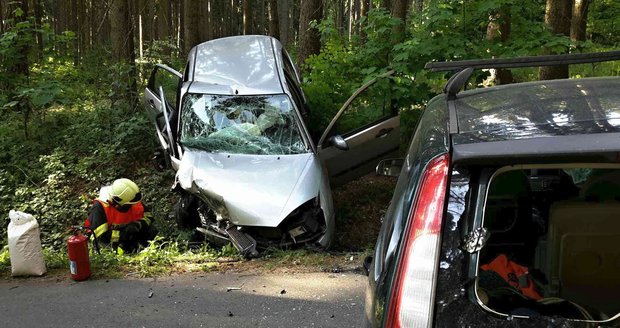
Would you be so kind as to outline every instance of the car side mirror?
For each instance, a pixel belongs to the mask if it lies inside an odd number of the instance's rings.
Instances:
[[[336,135],[329,138],[329,144],[340,150],[346,151],[349,150],[349,146],[348,145],[342,136],[338,135]]]
[[[405,159],[399,158],[394,158],[392,159],[386,159],[379,162],[376,168],[376,175],[398,177],[402,168]]]

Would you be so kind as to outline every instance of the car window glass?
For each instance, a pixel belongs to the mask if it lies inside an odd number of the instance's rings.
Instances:
[[[291,62],[289,57],[286,52],[282,51],[283,64],[283,68],[286,75],[293,79],[297,80],[297,74],[296,76],[295,70],[292,63]]]
[[[159,97],[159,92],[160,86],[163,88],[165,97],[169,106],[173,109],[176,109],[177,91],[179,83],[179,79],[178,77],[163,69],[158,67],[155,71],[151,78],[149,82],[148,88],[155,94]]]
[[[294,102],[296,107],[297,107],[301,114],[305,116],[307,114],[307,110],[305,106],[305,104],[301,95],[301,91],[298,87],[296,83],[292,79],[292,77],[286,76],[286,80]]]
[[[285,95],[261,96],[233,96],[194,94],[189,94],[184,97],[181,116],[181,142],[184,146],[214,152],[225,152],[241,154],[285,155],[304,153],[308,151],[306,146],[301,137],[294,110],[289,98]]]
[[[380,79],[357,96],[342,115],[335,123],[334,127],[330,133],[332,135],[341,135],[346,136],[351,134],[377,122],[393,116],[398,113],[396,103],[392,96],[389,79]]]

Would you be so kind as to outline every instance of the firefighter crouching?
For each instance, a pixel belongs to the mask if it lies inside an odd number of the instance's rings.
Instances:
[[[154,220],[150,212],[142,203],[142,195],[137,185],[129,179],[122,178],[114,181],[112,185],[103,187],[98,198],[94,200],[85,224],[92,231],[96,241],[101,244],[109,245],[120,252],[136,252],[142,246],[147,246],[149,240],[153,239],[157,233],[157,229],[153,226]]]

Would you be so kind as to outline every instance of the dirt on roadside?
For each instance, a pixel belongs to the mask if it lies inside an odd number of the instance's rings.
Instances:
[[[336,236],[333,249],[341,251],[363,251],[374,247],[381,224],[381,219],[385,213],[393,194],[397,179],[394,177],[378,176],[373,173],[353,181],[333,190],[333,196],[336,215]]]

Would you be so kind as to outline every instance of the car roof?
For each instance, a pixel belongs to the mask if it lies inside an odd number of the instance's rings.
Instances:
[[[555,80],[510,84],[461,92],[455,100],[456,115],[459,136],[453,136],[457,143],[463,143],[508,140],[568,135],[620,132],[620,77],[608,77],[606,78],[590,78]]]
[[[281,80],[282,46],[276,39],[267,36],[249,35],[247,36],[237,36],[217,39],[198,44],[190,53],[190,62],[193,62],[193,67],[189,82],[194,83],[200,88],[200,92],[219,94],[250,95],[265,94],[278,94],[284,92]],[[189,92],[199,92],[190,86]]]
[[[618,162],[620,152],[620,77],[599,77],[518,83],[465,91],[459,93],[451,101],[446,93],[437,97],[444,98],[435,100],[444,102],[443,110],[449,112],[450,140],[453,155],[452,160],[456,163],[509,165],[523,162],[536,163],[546,163],[574,161]]]

